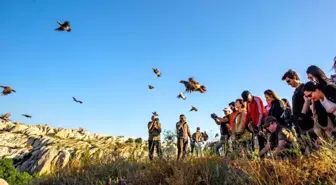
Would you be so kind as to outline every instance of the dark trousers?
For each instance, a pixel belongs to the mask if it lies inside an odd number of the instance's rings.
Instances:
[[[160,159],[161,157],[162,159],[162,155],[161,144],[160,140],[148,140],[149,154],[149,159],[152,160],[153,160],[153,155],[155,147],[156,149],[156,151]]]
[[[178,152],[177,159],[179,160],[180,158],[184,159],[186,154],[187,154],[188,146],[188,139],[178,138],[177,143]]]
[[[193,154],[195,147],[196,141],[191,141],[190,148],[191,146],[191,150],[190,153]]]
[[[221,156],[221,150],[224,151],[224,157],[227,153],[229,148],[228,138],[229,140],[229,135],[222,135],[220,139],[216,145],[216,154],[219,156]]]

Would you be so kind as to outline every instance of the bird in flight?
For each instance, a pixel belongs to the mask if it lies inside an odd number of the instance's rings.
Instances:
[[[63,23],[59,21],[56,22],[61,26],[57,28],[54,30],[60,31],[64,31],[71,32],[70,24],[69,21],[66,21]]]
[[[198,92],[202,93],[206,92],[206,87],[204,85],[200,85],[194,78],[191,77],[187,80],[189,81],[181,80],[180,83],[183,83],[186,88],[186,90],[184,91],[191,93],[191,92],[200,91]]]
[[[9,120],[10,122],[10,118],[11,114],[10,113],[6,113],[2,115],[1,114],[0,119],[1,119],[8,122]]]
[[[150,85],[148,85],[148,87],[150,90],[155,88],[153,87],[155,86]]]
[[[2,96],[8,96],[6,95],[13,93],[11,92],[16,92],[14,89],[8,86],[0,86],[2,89],[3,87]]]
[[[78,103],[82,104],[83,102],[79,100],[78,100],[74,97],[73,96],[73,100]]]
[[[186,100],[186,98],[184,94],[183,93],[182,91],[177,97],[178,98],[182,98],[180,99]]]
[[[157,77],[161,77],[162,74],[161,73],[157,68],[152,68],[154,72],[157,76]]]
[[[21,115],[27,118],[31,118],[33,117],[27,114],[23,114]]]
[[[194,111],[197,112],[198,110],[196,107],[192,106],[192,109],[191,107],[190,111]]]

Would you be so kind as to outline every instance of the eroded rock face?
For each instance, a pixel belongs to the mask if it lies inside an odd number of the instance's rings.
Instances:
[[[2,122],[0,125],[0,158],[14,158],[14,166],[20,171],[25,171],[31,173],[47,174],[56,169],[65,167],[69,162],[80,161],[84,159],[97,158],[102,159],[108,156],[114,157],[113,156],[118,155],[118,157],[142,159],[148,158],[147,146],[146,142],[137,144],[135,143],[126,143],[126,138],[115,138],[111,136],[106,136],[99,134],[92,134],[82,129],[75,129],[53,128],[47,125],[39,125],[33,126],[20,123]]]

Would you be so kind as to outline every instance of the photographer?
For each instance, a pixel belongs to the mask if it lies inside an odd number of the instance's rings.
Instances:
[[[161,143],[160,138],[161,130],[161,124],[160,122],[157,114],[153,114],[155,115],[152,115],[151,120],[148,124],[148,130],[149,136],[148,140],[149,152],[149,159],[152,160],[153,160],[154,147],[155,149],[156,147],[156,151],[160,159],[161,157],[162,159]]]
[[[229,108],[225,108],[223,111],[225,116],[222,118],[218,117],[215,113],[211,114],[211,118],[215,120],[216,124],[220,126],[220,131],[221,135],[220,140],[217,144],[216,147],[216,153],[219,157],[221,154],[220,150],[223,146],[223,143],[225,147],[224,148],[225,152],[227,150],[229,135],[229,127],[231,110]]]

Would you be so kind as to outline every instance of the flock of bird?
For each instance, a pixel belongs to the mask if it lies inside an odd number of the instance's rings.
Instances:
[[[204,85],[200,85],[195,79],[191,77],[187,81],[183,80],[180,81],[180,83],[184,84],[185,88],[185,92],[191,93],[192,92],[197,92],[204,93],[206,92],[206,88]],[[64,31],[71,32],[70,23],[69,21],[64,21],[64,23],[57,21],[58,25],[60,26],[54,30],[59,31]],[[2,92],[2,96],[6,96],[12,93],[16,93],[16,90],[11,87],[7,86],[0,86],[3,90]],[[0,119],[6,121],[10,121],[10,117],[11,115],[10,113],[6,113],[2,115],[1,114]],[[157,69],[156,68],[152,68],[157,77],[161,77],[162,73]],[[182,92],[180,92],[177,97],[181,99],[186,100],[186,95]],[[72,97],[74,102],[82,104],[84,102],[80,100],[79,100],[74,97]],[[198,110],[196,107],[192,106],[191,107],[190,111],[194,111],[197,112]],[[23,114],[21,115],[27,118],[31,118],[33,117],[27,114]],[[154,86],[150,85],[147,86],[150,90],[154,89]],[[153,112],[154,115],[158,116],[157,112]]]
[[[204,93],[206,92],[206,88],[205,86],[200,84],[192,77],[190,77],[187,81],[185,80],[181,80],[180,83],[182,83],[185,87],[185,92],[191,93],[192,92],[197,92]],[[154,73],[158,76],[156,77],[161,77],[162,75],[162,73],[156,68],[152,68]],[[185,96],[184,92],[180,92],[177,97],[178,98],[185,100],[186,100],[186,96]],[[191,107],[190,111],[194,111],[197,112],[198,110],[196,107],[192,106]],[[150,90],[154,89],[154,86],[150,85],[148,85],[148,87]],[[152,113],[155,115],[157,115],[157,113],[155,112]]]

